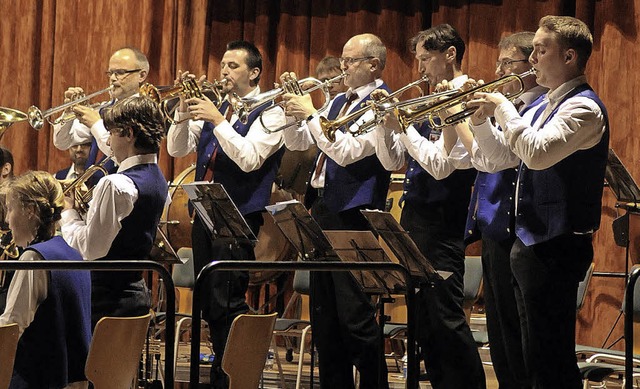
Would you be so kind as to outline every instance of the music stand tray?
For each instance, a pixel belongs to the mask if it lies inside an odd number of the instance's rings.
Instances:
[[[351,262],[372,262],[391,261],[379,244],[375,236],[369,231],[323,231],[304,206],[297,200],[281,202],[266,207],[278,227],[297,250],[300,254],[303,260],[319,260]],[[349,271],[365,293],[378,294],[392,293],[404,287],[404,282],[402,276],[393,272],[363,271]]]
[[[195,182],[181,185],[187,194],[196,211],[210,233],[212,239],[225,238],[230,238],[236,241],[248,240],[255,243],[257,239],[222,185],[218,183],[204,182]]]
[[[159,226],[156,231],[157,232],[155,240],[151,250],[150,256],[151,260],[165,264],[182,264],[186,262],[186,259],[180,258],[179,256],[170,243],[166,235]]]
[[[621,205],[626,207],[635,208],[640,207],[640,189],[631,175],[612,148],[610,148],[608,154],[608,159],[606,167],[605,178],[617,201]]]
[[[438,279],[446,279],[453,273],[446,271],[439,271],[433,268],[429,260],[423,255],[409,235],[389,212],[385,212],[377,210],[361,210],[361,212],[368,221],[373,229],[384,241],[401,264],[407,268],[416,280],[429,282]]]

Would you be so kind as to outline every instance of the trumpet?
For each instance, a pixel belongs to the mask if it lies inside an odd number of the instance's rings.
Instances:
[[[36,130],[40,130],[43,126],[46,119],[51,125],[64,124],[76,118],[76,114],[72,112],[64,112],[69,108],[85,102],[99,95],[112,91],[113,86],[106,87],[107,88],[79,98],[56,107],[43,111],[36,106],[32,106],[28,109],[27,113],[29,124]],[[91,105],[90,107],[98,110],[102,108],[113,104],[114,100],[113,98],[108,101]],[[59,112],[63,112],[63,114],[55,120],[51,122],[50,117]]]
[[[424,76],[419,79],[412,82],[384,97],[350,114],[334,120],[330,120],[323,117],[319,118],[323,134],[330,142],[335,142],[336,138],[336,131],[345,126],[350,122],[354,121],[368,111],[373,110],[375,105],[389,102],[393,99],[401,95],[409,89],[416,88],[419,90],[421,95],[424,95],[423,90],[418,86],[422,83],[428,81],[428,77]],[[378,122],[373,125],[373,121],[382,120],[381,118],[374,118],[372,121],[363,123],[365,127],[366,131],[354,130],[354,131],[347,129],[348,132],[355,136],[363,134],[373,129]]]
[[[513,100],[521,95],[525,92],[524,78],[535,74],[535,69],[530,70],[518,75],[508,75],[489,83],[478,86],[466,91],[459,92],[448,98],[434,104],[418,107],[400,107],[394,111],[403,129],[414,123],[428,120],[430,125],[434,129],[438,129],[461,122],[473,114],[477,109],[477,107],[467,107],[465,102],[477,92],[491,93],[514,81],[518,83],[519,88],[516,92],[506,95],[509,100]],[[459,107],[459,111],[452,113],[449,111],[455,107]]]
[[[63,195],[66,197],[73,197],[76,209],[79,213],[84,214],[88,211],[89,203],[93,196],[93,187],[87,190],[83,190],[84,185],[96,172],[102,172],[105,176],[108,175],[108,171],[106,170],[105,165],[111,158],[111,157],[106,158],[98,164],[89,166],[84,173],[68,184],[63,182],[61,184],[63,188]]]
[[[27,116],[24,112],[10,108],[0,107],[0,139],[4,134],[4,133],[8,127],[15,123],[27,120]]]
[[[315,78],[310,77],[299,80],[293,77],[286,80],[281,87],[273,89],[249,98],[238,98],[236,94],[231,100],[232,107],[242,123],[246,124],[249,114],[257,108],[262,106],[267,103],[274,103],[277,98],[287,93],[291,93],[299,95],[308,94],[318,89],[322,89],[325,99],[324,104],[316,111],[321,112],[326,110],[331,99],[328,86],[346,77],[346,74],[342,73],[341,74],[323,82]],[[268,108],[260,114],[259,119],[265,133],[274,133],[293,126],[299,127],[302,123],[298,121],[283,125],[274,129],[270,129],[264,124],[262,116],[266,111],[279,107],[278,103],[273,106]],[[309,83],[314,85],[304,90],[301,85]]]
[[[139,91],[140,95],[148,97],[160,105],[161,111],[171,124],[178,124],[173,118],[167,104],[173,100],[182,97],[187,98],[202,98],[205,91],[209,91],[213,93],[212,101],[219,109],[226,95],[223,92],[223,88],[227,81],[226,79],[219,81],[215,80],[210,82],[206,80],[199,85],[196,79],[189,78],[179,82],[172,86],[167,88],[159,88],[147,82],[141,86]]]

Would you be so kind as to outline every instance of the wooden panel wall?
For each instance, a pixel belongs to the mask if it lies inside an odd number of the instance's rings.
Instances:
[[[608,108],[611,122],[611,145],[636,177],[640,179],[638,160],[640,141],[634,130],[638,126],[636,96],[640,81],[637,70],[640,54],[637,42],[640,0],[431,0],[382,1],[294,0],[265,1],[247,0],[232,1],[182,0],[96,0],[92,1],[62,0],[18,1],[0,0],[3,13],[0,30],[0,105],[26,111],[31,104],[45,109],[62,102],[64,90],[70,86],[82,86],[89,92],[107,87],[105,72],[111,52],[125,45],[136,46],[148,54],[151,65],[150,82],[162,85],[170,84],[180,68],[217,79],[220,59],[227,41],[238,39],[253,40],[263,52],[265,69],[261,83],[262,89],[269,89],[282,71],[292,70],[304,76],[312,73],[318,61],[326,55],[339,55],[343,44],[352,35],[364,32],[376,33],[386,42],[389,53],[384,78],[392,88],[397,88],[417,78],[416,66],[406,43],[417,31],[445,21],[457,27],[468,45],[463,67],[472,77],[492,80],[497,51],[496,44],[502,36],[516,31],[536,29],[538,19],[547,14],[564,14],[580,17],[590,26],[594,34],[594,51],[586,73]],[[37,133],[24,122],[10,127],[1,143],[15,154],[17,173],[32,169],[55,171],[67,165],[67,154],[52,147],[50,126]],[[623,284],[620,280],[594,279],[578,322],[579,342],[600,345],[619,310]],[[610,194],[606,193],[601,231],[596,236],[596,270],[616,271],[625,269],[624,250],[613,245],[611,222],[619,213]],[[194,156],[174,160],[162,151],[161,166],[167,177],[172,178],[192,162]],[[622,333],[620,325],[614,335]]]

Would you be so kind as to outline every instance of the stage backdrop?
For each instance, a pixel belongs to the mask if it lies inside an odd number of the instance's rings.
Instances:
[[[640,87],[637,69],[640,55],[637,39],[639,0],[483,0],[433,1],[415,0],[374,2],[366,0],[350,1],[289,1],[119,0],[49,0],[31,1],[0,0],[3,15],[0,27],[0,105],[26,111],[31,104],[44,109],[62,104],[64,90],[70,86],[81,86],[88,92],[105,88],[109,84],[105,72],[111,52],[124,46],[136,46],[148,55],[151,66],[149,81],[161,85],[171,84],[179,69],[207,75],[211,79],[219,78],[219,63],[227,41],[242,39],[253,41],[264,54],[264,72],[260,83],[263,90],[269,89],[282,71],[294,71],[303,76],[312,74],[317,62],[326,55],[339,56],[344,43],[352,35],[367,32],[378,34],[387,45],[388,57],[384,78],[393,89],[398,88],[417,78],[416,66],[406,42],[418,31],[440,23],[450,23],[459,30],[468,46],[462,69],[473,77],[492,81],[497,53],[496,44],[502,36],[513,32],[536,29],[539,18],[548,14],[572,15],[584,20],[591,27],[594,37],[594,51],[587,70],[589,81],[608,107],[611,126],[611,145],[636,177],[640,177],[640,168],[637,163],[640,139],[634,132],[638,125],[635,93]],[[55,171],[68,165],[68,154],[53,148],[49,124],[38,133],[23,122],[9,127],[1,143],[15,155],[17,174],[29,169]],[[586,303],[579,316],[579,342],[592,345],[601,345],[619,310],[623,286],[623,280],[595,278],[591,283]],[[602,226],[596,237],[596,271],[617,271],[625,269],[625,250],[614,246],[610,223],[621,211],[614,207],[614,198],[606,190]],[[160,156],[160,165],[170,180],[194,161],[194,157],[173,159],[163,150]],[[621,325],[617,325],[613,337],[621,335]],[[638,258],[638,250],[632,250],[632,262]]]

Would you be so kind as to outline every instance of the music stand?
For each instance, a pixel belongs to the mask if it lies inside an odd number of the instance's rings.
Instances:
[[[195,209],[201,219],[209,232],[212,240],[220,238],[229,238],[234,240],[234,242],[249,241],[254,243],[258,240],[255,235],[251,230],[222,185],[218,183],[202,182],[195,182],[181,185],[187,194]]]
[[[407,268],[415,279],[421,284],[430,283],[438,279],[446,279],[453,273],[446,271],[438,271],[434,269],[429,260],[423,255],[409,235],[389,212],[384,212],[377,210],[360,210],[373,229],[383,240],[387,244],[391,251],[401,264]]]

